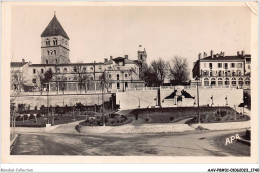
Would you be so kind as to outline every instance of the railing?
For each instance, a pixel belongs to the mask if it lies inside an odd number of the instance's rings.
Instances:
[[[138,91],[146,91],[159,90],[157,89],[164,90],[173,90],[178,88],[181,89],[193,89],[197,88],[197,85],[188,85],[184,86],[171,86],[151,87],[140,87],[130,88],[120,89],[116,89],[112,90],[111,88],[107,90],[106,88],[104,91],[104,93],[114,93],[119,92]],[[49,95],[57,95],[76,94],[89,94],[102,93],[102,91],[100,88],[96,88],[96,90],[83,90],[85,89],[78,90],[69,90],[61,91],[63,90],[56,91],[52,91],[48,92]],[[226,88],[237,89],[249,89],[251,88],[250,85],[237,86],[227,85],[229,86],[224,85],[220,86],[216,85],[217,86],[199,86],[200,89],[222,89]],[[46,91],[31,91],[29,92],[19,92],[18,96],[19,95],[47,95],[47,93]],[[17,96],[16,92],[15,92],[12,90],[10,90],[10,96],[12,97]]]

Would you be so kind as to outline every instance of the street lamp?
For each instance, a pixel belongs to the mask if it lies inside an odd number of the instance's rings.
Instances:
[[[212,105],[211,106],[215,105],[214,104],[213,101],[214,99],[212,94],[211,101],[212,99]]]
[[[199,100],[199,87],[198,82],[199,84],[200,80],[197,76],[195,80],[196,81],[197,87],[197,98],[198,112],[198,124],[200,124],[200,113]]]
[[[226,106],[228,106],[228,101],[227,94],[225,98],[226,102]]]
[[[101,80],[102,94],[102,122],[103,126],[105,126],[105,122],[104,109],[104,87],[106,78],[105,77],[105,72],[104,70],[102,80]]]
[[[49,125],[49,96],[48,98],[49,90],[49,85],[46,86],[47,100],[47,122]],[[48,86],[48,87],[47,88],[47,86]]]

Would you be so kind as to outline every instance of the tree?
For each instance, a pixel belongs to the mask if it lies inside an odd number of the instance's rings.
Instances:
[[[90,83],[88,82],[90,82],[89,77],[89,75],[88,75],[86,70],[85,67],[83,67],[82,63],[77,63],[77,64],[73,66],[73,70],[74,78],[77,82],[78,81],[80,91],[80,93],[83,88],[86,92],[87,89],[86,86],[86,82]]]
[[[44,105],[43,104],[40,108],[40,112],[43,114],[46,114],[46,109]]]
[[[244,97],[243,101],[244,99],[244,104],[247,105],[248,108],[251,109],[251,95],[249,93],[245,92],[244,93]]]
[[[155,86],[156,85],[155,83],[157,79],[157,78],[152,71],[152,70],[151,68],[147,66],[143,71],[143,80],[145,81],[145,85],[149,87]]]
[[[17,92],[21,92],[22,87],[24,83],[23,80],[24,80],[22,76],[22,72],[18,70],[12,69],[11,68],[10,82],[11,86],[12,86],[15,93],[15,96]]]
[[[42,87],[41,87],[42,89],[44,84],[50,84],[48,83],[52,80],[53,76],[53,73],[51,68],[49,68],[44,74],[44,76],[40,78],[41,81],[40,82]],[[48,86],[47,89],[49,89]]]
[[[101,80],[101,87],[105,87],[103,88],[107,90],[108,93],[109,85],[110,82],[109,81],[110,79],[110,75],[109,77],[110,74],[106,71],[104,71],[101,76],[100,78]]]
[[[146,72],[148,72],[149,78],[150,81],[151,79],[153,80],[148,82],[151,83],[152,83],[153,86],[157,86],[157,87],[162,85],[167,75],[167,71],[169,66],[168,67],[168,63],[161,58],[157,59],[159,60],[154,60],[152,61],[150,66]]]
[[[189,72],[188,63],[186,58],[183,58],[178,56],[174,56],[174,57],[170,62],[170,75],[173,80],[172,79],[172,84],[179,85],[183,84],[184,83],[188,80],[189,80]]]

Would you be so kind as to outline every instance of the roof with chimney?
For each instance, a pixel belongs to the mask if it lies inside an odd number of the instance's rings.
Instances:
[[[27,63],[29,62],[11,62],[10,66],[13,67],[21,67]]]
[[[67,34],[61,25],[56,16],[55,14],[53,18],[50,22],[41,35],[41,37],[57,36],[62,36],[66,38],[66,39],[70,39],[69,38]]]
[[[224,56],[220,55],[216,54],[218,55],[208,56],[204,58],[200,59],[200,61],[243,61],[246,59],[244,58],[251,57],[251,55],[247,55],[241,56],[243,55],[231,56]]]
[[[128,59],[129,58],[123,57],[119,57],[112,59],[112,60],[116,62],[117,61],[124,61],[125,64],[137,64],[133,61]]]

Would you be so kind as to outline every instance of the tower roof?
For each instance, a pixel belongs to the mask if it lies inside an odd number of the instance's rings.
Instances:
[[[41,37],[57,36],[62,36],[68,39],[69,39],[68,35],[67,34],[61,25],[56,16],[55,14],[53,18],[50,22],[41,35]]]

